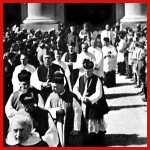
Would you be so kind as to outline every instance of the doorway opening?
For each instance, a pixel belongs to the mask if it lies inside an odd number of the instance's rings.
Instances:
[[[115,9],[116,9],[115,3],[96,3],[76,3],[72,4],[68,3],[70,4],[65,4],[65,22],[68,23],[74,23],[80,25],[81,25],[85,22],[90,22],[91,24],[104,26],[107,23],[111,25],[114,25],[116,20],[116,13]]]
[[[4,6],[4,18],[3,16],[4,20],[4,27],[11,27],[16,24],[16,25],[20,26],[21,22],[21,4],[19,3],[5,3],[3,4]]]

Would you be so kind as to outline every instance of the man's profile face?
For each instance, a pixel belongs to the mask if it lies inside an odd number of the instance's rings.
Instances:
[[[94,47],[95,47],[95,40],[91,40],[91,46]]]
[[[86,77],[90,77],[93,73],[93,69],[84,69],[84,73]]]
[[[105,28],[108,32],[109,28],[110,30],[110,26],[107,24]]]
[[[21,92],[22,90],[25,94],[26,93],[30,86],[30,82],[28,82],[30,81],[26,82],[23,81],[19,83],[20,85]]]
[[[23,142],[26,141],[26,140],[28,137],[30,133],[30,126],[25,123],[19,122],[13,122],[11,126],[11,130],[12,134],[14,137],[17,142],[18,140],[18,144]]]
[[[58,93],[58,94],[62,92],[62,86],[64,85],[56,83],[52,83],[51,86],[52,86],[52,90],[56,93]]]
[[[83,27],[86,32],[88,29],[88,25],[84,24]]]
[[[35,106],[33,105],[36,103],[32,102],[34,103],[24,105],[25,109],[26,112],[31,113],[35,110]]]

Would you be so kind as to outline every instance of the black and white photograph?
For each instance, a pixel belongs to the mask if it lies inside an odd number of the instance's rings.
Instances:
[[[147,35],[148,3],[3,3],[3,57],[4,93],[3,100],[4,114],[3,125],[4,129],[3,138],[4,147],[148,147],[148,139],[147,84]]]

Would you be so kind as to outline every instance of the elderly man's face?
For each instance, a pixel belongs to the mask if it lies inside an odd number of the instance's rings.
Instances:
[[[69,53],[73,53],[74,51],[74,47],[70,45],[69,44],[68,49]]]
[[[86,44],[82,44],[82,51],[87,52],[88,50],[88,45]]]
[[[20,57],[20,61],[23,66],[26,66],[28,62],[28,58],[24,55],[21,55]]]
[[[13,122],[11,126],[11,130],[12,134],[14,137],[17,142],[18,140],[18,143],[22,143],[22,142],[26,141],[29,135],[31,130],[29,125],[25,124],[27,123],[17,122]]]

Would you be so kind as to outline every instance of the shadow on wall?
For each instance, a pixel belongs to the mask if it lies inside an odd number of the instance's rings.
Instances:
[[[136,134],[109,134],[107,135],[106,133],[105,138],[105,146],[128,146],[132,145],[133,147],[133,145],[138,147],[138,146],[142,145],[147,144],[147,137],[138,137],[138,135]]]

